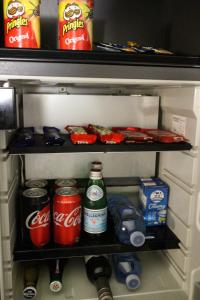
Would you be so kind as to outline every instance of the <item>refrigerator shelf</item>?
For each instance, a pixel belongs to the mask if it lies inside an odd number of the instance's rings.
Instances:
[[[71,78],[72,81],[82,77],[85,79],[98,78],[105,80],[105,78],[116,79],[120,80],[135,79],[175,80],[179,80],[199,81],[200,58],[198,56],[170,55],[154,55],[122,53],[113,53],[99,50],[89,51],[67,51],[52,49],[53,50],[43,49],[24,49],[0,48],[0,75],[5,75],[8,79],[21,74],[35,80],[35,76],[44,77],[42,76],[65,78]]]
[[[179,249],[179,240],[174,234],[167,226],[147,227],[146,242],[142,247],[135,247],[131,245],[126,245],[119,243],[115,235],[113,227],[109,225],[109,230],[101,240],[90,240],[82,233],[80,241],[77,245],[62,247],[58,246],[51,243],[43,248],[40,249],[27,247],[18,239],[16,242],[14,251],[13,256],[14,261],[23,261],[46,260],[58,258],[77,257],[87,255],[95,255],[116,253],[131,252],[139,252],[156,250],[171,249]]]
[[[93,64],[126,65],[158,66],[175,67],[200,67],[200,56],[184,55],[175,54],[171,55],[141,54],[136,54],[128,52],[127,53],[102,50],[94,46],[94,49],[91,51],[84,51],[78,50],[74,51],[68,50],[46,49],[45,48],[39,49],[21,49],[0,47],[0,61],[27,62],[32,62],[39,63],[43,62],[54,63],[72,63]]]
[[[144,143],[128,144],[124,143],[113,145],[115,144],[103,144],[97,141],[95,144],[89,145],[82,145],[84,144],[76,145],[72,144],[67,135],[61,135],[65,139],[65,143],[61,146],[53,146],[45,145],[44,136],[39,134],[35,136],[35,146],[21,147],[16,146],[16,142],[15,140],[10,144],[9,149],[10,154],[23,154],[46,153],[70,153],[93,152],[100,152],[104,153],[109,152],[131,152],[150,151],[154,151],[158,152],[163,151],[178,151],[189,150],[193,147],[189,142],[174,143],[162,143],[158,142],[150,143]]]

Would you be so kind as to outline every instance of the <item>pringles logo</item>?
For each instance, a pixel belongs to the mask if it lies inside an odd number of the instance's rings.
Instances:
[[[63,35],[69,31],[72,30],[76,31],[79,28],[84,28],[84,23],[83,21],[79,19],[82,15],[82,10],[79,6],[79,5],[75,3],[71,3],[71,4],[66,5],[64,12],[64,16],[63,14],[64,20],[68,21],[68,23],[63,26]]]
[[[11,1],[8,3],[7,12],[7,16],[10,20],[11,19],[13,20],[7,23],[7,33],[14,28],[19,28],[22,26],[28,26],[28,19],[22,17],[25,12],[25,6],[19,1],[17,1],[13,0],[15,1]]]

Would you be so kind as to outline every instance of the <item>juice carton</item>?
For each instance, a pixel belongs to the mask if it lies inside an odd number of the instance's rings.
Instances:
[[[144,220],[147,226],[151,226],[162,225],[166,224],[167,215],[167,211],[169,192],[169,186],[163,181],[159,178],[156,178],[152,177],[150,178],[141,178],[140,181],[139,195],[141,204],[141,208],[143,213]]]

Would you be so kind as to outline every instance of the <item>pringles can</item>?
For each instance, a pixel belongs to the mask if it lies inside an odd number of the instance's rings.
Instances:
[[[4,0],[4,27],[5,43],[5,47],[18,48],[40,48],[40,0]]]
[[[93,16],[93,0],[59,0],[59,24],[58,28],[59,34],[58,49],[74,50],[92,50],[93,38],[93,24],[92,20]]]

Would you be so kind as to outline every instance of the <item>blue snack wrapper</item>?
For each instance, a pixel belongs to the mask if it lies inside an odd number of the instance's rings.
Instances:
[[[62,138],[61,137],[59,133],[60,131],[59,129],[54,127],[50,127],[44,126],[43,129],[46,146],[47,145],[59,146],[63,145],[63,144],[65,140]]]
[[[35,143],[35,139],[34,134],[35,132],[34,127],[26,127],[24,128],[20,128],[17,133],[17,138],[15,144],[16,147],[24,147],[33,146]]]

